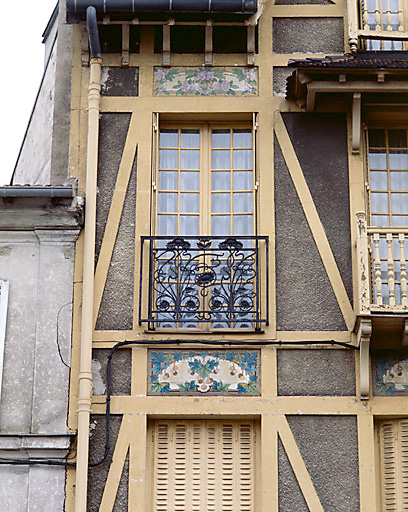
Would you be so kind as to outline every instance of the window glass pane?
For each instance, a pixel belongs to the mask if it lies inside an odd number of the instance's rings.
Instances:
[[[180,146],[183,148],[199,148],[200,146],[200,139],[199,130],[193,129],[195,130],[187,130],[183,129],[185,130],[181,130],[181,137]]]
[[[233,153],[233,168],[236,169],[252,169],[252,150],[234,150]]]
[[[185,213],[198,213],[199,211],[199,194],[182,193],[181,195],[180,193],[180,212]]]
[[[226,129],[224,130],[213,130],[212,133],[212,147],[215,148],[229,148],[230,146],[230,130]]]
[[[230,172],[212,172],[212,189],[213,191],[224,190],[230,190]]]
[[[389,161],[390,169],[401,169],[405,170],[406,168],[408,171],[408,154],[407,152],[391,151],[389,153]]]
[[[194,236],[199,234],[199,217],[197,216],[189,216],[181,215],[180,218],[180,235],[183,236]]]
[[[233,209],[234,213],[244,213],[248,212],[252,213],[252,193],[234,193],[233,196],[233,205],[234,205]]]
[[[385,130],[383,129],[370,129],[369,131],[368,129],[369,144],[370,148],[373,147],[386,147]]]
[[[372,190],[387,191],[388,189],[388,177],[387,172],[371,171],[370,174],[370,186]]]
[[[212,168],[215,169],[230,169],[231,164],[230,157],[230,151],[228,150],[213,150],[212,153]]]
[[[388,194],[382,193],[372,193],[371,196],[371,208],[372,212],[375,212],[388,213],[389,209],[388,204]]]
[[[234,225],[233,234],[236,235],[253,235],[253,222],[252,215],[234,215],[233,221]]]
[[[245,129],[239,130],[241,129],[237,129],[233,130],[233,147],[236,148],[252,148],[252,135],[251,130]]]
[[[159,167],[162,169],[177,169],[178,167],[178,151],[176,150],[160,150],[160,156]]]
[[[233,175],[233,186],[234,190],[252,190],[253,186],[252,179],[252,172],[245,172],[247,171],[239,172],[235,171]]]
[[[370,169],[387,169],[387,165],[386,152],[384,151],[374,150],[370,150],[369,155],[369,165]]]
[[[212,235],[216,236],[221,235],[219,236],[229,235],[231,232],[230,216],[220,216],[216,215],[218,216],[212,216]]]
[[[408,227],[408,215],[400,215],[398,216],[392,216],[392,224],[393,226],[402,227]]]
[[[391,172],[390,174],[391,190],[397,190],[395,191],[404,190],[408,190],[408,172]]]
[[[388,216],[380,215],[372,215],[371,217],[371,221],[373,226],[382,226],[384,227],[389,226],[389,218]]]
[[[161,130],[160,131],[160,147],[175,148],[179,147],[178,146],[178,130],[176,129],[163,129]]]
[[[178,173],[173,171],[160,171],[159,174],[159,188],[162,190],[177,190],[178,187],[177,176]]]
[[[407,213],[408,215],[408,194],[396,193],[392,193],[391,196],[391,203],[392,213]]]
[[[176,235],[177,233],[177,216],[159,215],[158,218],[158,234],[161,235]]]
[[[406,130],[396,129],[389,129],[388,132],[388,142],[390,147],[395,148],[407,148],[407,132]]]
[[[231,209],[230,201],[231,202],[230,194],[216,193],[218,194],[212,194],[212,213],[230,213]]]
[[[199,150],[181,150],[180,153],[180,168],[183,169],[199,169]]]
[[[176,193],[162,193],[162,191],[159,195],[159,212],[168,213],[176,213],[177,211],[177,198],[178,194]]]
[[[180,186],[181,190],[199,191],[199,172],[181,172],[180,175]]]

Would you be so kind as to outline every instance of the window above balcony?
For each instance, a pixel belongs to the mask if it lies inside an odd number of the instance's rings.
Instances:
[[[257,179],[255,165],[255,131],[249,120],[230,123],[216,122],[157,123],[154,157],[156,163],[152,186],[152,231],[156,236],[142,236],[140,323],[148,323],[150,329],[173,329],[226,330],[236,329],[259,330],[261,323],[267,323],[268,282],[267,267],[268,238],[257,235],[256,208]]]
[[[408,4],[407,0],[348,0],[349,30],[349,42],[351,51],[361,50],[378,51],[399,51],[407,49],[408,35]]]

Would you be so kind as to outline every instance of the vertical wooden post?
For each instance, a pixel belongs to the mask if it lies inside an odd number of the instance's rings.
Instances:
[[[375,302],[378,306],[383,304],[382,291],[381,267],[381,262],[379,249],[380,237],[378,233],[373,234],[374,254],[374,273],[375,277],[376,293]]]
[[[401,296],[401,305],[407,306],[407,291],[406,266],[405,251],[404,253],[405,235],[401,233],[399,234],[400,256],[400,262]]]
[[[367,226],[365,213],[361,211],[357,213],[357,251],[358,273],[358,285],[359,307],[359,312],[362,313],[369,312],[370,306],[370,268],[368,258],[368,243]]]
[[[353,53],[357,51],[358,43],[358,10],[357,6],[358,0],[347,0],[348,24],[348,42],[350,47],[350,51]]]
[[[393,247],[393,237],[392,233],[387,233],[386,237],[387,249],[387,262],[389,297],[389,306],[395,306],[395,275],[394,270]]]
[[[212,66],[213,64],[213,24],[212,20],[207,20],[206,26],[205,29],[205,65],[208,66]]]
[[[170,31],[170,27],[173,23],[174,25],[174,20],[169,20],[167,24],[163,25],[163,35],[162,62],[163,66],[170,66],[171,62],[171,46]]]

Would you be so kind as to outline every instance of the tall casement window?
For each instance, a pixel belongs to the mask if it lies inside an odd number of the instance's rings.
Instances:
[[[208,420],[175,420],[165,421],[157,420],[151,424],[152,451],[153,463],[152,486],[153,490],[152,511],[158,512],[256,512],[256,429],[257,425],[254,421]]]
[[[156,212],[156,234],[161,235],[187,236],[210,235],[255,235],[255,193],[253,138],[252,127],[243,125],[219,125],[201,124],[180,127],[174,126],[161,126],[159,134]]]
[[[379,458],[381,485],[381,498],[382,506],[381,510],[384,512],[408,511],[408,419],[397,419],[378,422],[377,426],[377,430],[379,449]]]
[[[369,233],[371,237],[373,289],[375,303],[397,307],[406,303],[407,286],[406,275],[406,258],[408,254],[408,129],[399,127],[375,127],[367,129],[367,154],[369,185],[370,224]]]
[[[393,128],[374,128],[368,130],[368,154],[370,190],[371,225],[376,226],[404,226],[408,227],[408,150],[407,129]]]
[[[154,154],[152,236],[146,238],[150,248],[149,269],[148,321],[153,328],[224,329],[258,329],[260,324],[267,321],[267,315],[261,315],[261,286],[260,267],[267,268],[268,240],[266,236],[258,236],[256,230],[256,193],[257,185],[255,169],[255,131],[252,124],[247,122],[223,123],[196,122],[188,124],[157,123],[155,149]],[[268,284],[265,272],[262,285],[266,291]]]

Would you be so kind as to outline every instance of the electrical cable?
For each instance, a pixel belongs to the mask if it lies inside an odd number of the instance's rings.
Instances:
[[[111,374],[111,367],[113,354],[119,348],[131,345],[147,345],[152,346],[157,345],[161,346],[165,345],[184,344],[188,344],[222,346],[252,346],[248,341],[226,341],[177,339],[173,340],[134,341],[126,340],[116,343],[110,350],[108,357],[106,372],[106,383],[107,387],[105,421],[105,445],[103,457],[98,461],[94,462],[90,461],[88,465],[91,469],[104,463],[108,459],[110,452],[110,419],[112,383]],[[360,348],[345,342],[341,342],[333,340],[325,341],[269,341],[258,341],[253,344],[255,346],[315,345],[330,345],[357,350]],[[0,465],[50,465],[71,467],[75,467],[76,463],[63,460],[39,460],[35,459],[21,460],[6,459],[0,457]]]

